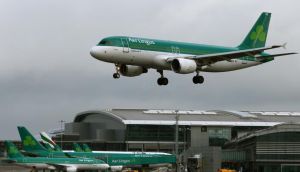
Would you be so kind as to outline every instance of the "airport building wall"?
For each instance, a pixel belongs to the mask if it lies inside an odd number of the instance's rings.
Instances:
[[[248,152],[254,151],[249,149],[241,151],[237,150],[221,149],[227,142],[246,136],[250,133],[271,127],[276,125],[293,121],[300,121],[300,112],[267,112],[263,111],[259,112],[241,111],[204,111],[190,110],[186,111],[168,110],[130,109],[108,109],[97,111],[88,111],[77,114],[74,121],[65,125],[65,135],[78,135],[78,142],[84,142],[94,145],[93,149],[98,150],[109,150],[102,145],[112,145],[119,150],[130,151],[157,151],[175,153],[175,116],[179,115],[178,127],[179,138],[178,140],[180,159],[186,165],[188,157],[195,155],[200,155],[202,159],[203,168],[206,172],[215,171],[221,167],[221,162],[228,162],[228,157],[236,156],[244,157],[244,161],[237,161],[235,167],[243,165],[246,161],[253,162],[254,155]]]
[[[238,166],[242,166],[244,170],[248,171],[265,172],[282,172],[286,171],[291,172],[300,172],[300,125],[293,123],[287,123],[274,126],[264,130],[260,130],[237,139],[227,143],[223,146],[224,154],[228,156],[224,157],[224,164],[228,166],[236,164],[241,164]]]

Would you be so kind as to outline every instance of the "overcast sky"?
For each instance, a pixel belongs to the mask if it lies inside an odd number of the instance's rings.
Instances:
[[[220,73],[203,73],[205,80],[204,85],[194,85],[191,80],[194,74],[184,75],[178,75],[170,71],[165,73],[169,80],[169,86],[158,86],[156,81],[160,74],[151,69],[147,74],[132,78],[121,77],[118,81],[113,79],[114,65],[98,61],[90,56],[89,49],[102,38],[113,35],[123,35],[230,46],[235,46],[239,44],[257,19],[261,12],[266,11],[272,13],[267,45],[278,44],[288,42],[287,50],[282,49],[271,52],[300,51],[300,22],[299,1],[271,1],[251,0],[247,1],[233,0],[228,1],[206,0],[183,1],[179,0],[155,0],[149,1],[141,0],[119,1],[114,0],[104,1],[71,1],[51,0],[38,1],[0,0],[0,7],[0,66],[0,139],[19,139],[16,126],[25,125],[35,134],[42,130],[46,131],[60,127],[59,120],[71,122],[76,114],[85,110],[113,108],[148,108],[214,110],[237,110],[300,111],[300,55],[279,57],[275,61],[259,66],[232,72]]]

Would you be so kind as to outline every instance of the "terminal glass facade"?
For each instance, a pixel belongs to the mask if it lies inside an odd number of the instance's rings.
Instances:
[[[127,125],[126,136],[126,140],[129,141],[161,141],[174,142],[175,138],[175,126],[173,125]],[[190,142],[190,127],[188,126],[179,126],[179,131],[178,129],[179,135],[179,141],[184,142]]]
[[[209,140],[209,145],[212,146],[223,146],[225,142],[226,142],[230,140],[231,140],[231,128],[217,127],[210,127],[208,128]]]

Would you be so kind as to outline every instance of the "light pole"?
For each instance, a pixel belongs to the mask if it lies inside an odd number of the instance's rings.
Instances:
[[[178,110],[175,110],[175,116],[176,114],[175,118],[176,122],[175,127],[175,147],[176,163],[176,171],[178,172],[179,170],[179,162],[178,147],[178,125],[179,117],[180,117],[178,113]]]
[[[61,130],[61,143],[60,147],[61,145],[61,149],[63,149],[62,145],[63,139],[63,125],[65,121],[63,120],[58,121],[60,122]]]

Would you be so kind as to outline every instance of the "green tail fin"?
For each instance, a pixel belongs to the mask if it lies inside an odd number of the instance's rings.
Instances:
[[[45,143],[43,144],[46,149],[50,152],[54,151],[56,150],[49,145],[50,144]]]
[[[17,158],[24,157],[24,155],[20,153],[20,152],[17,148],[13,143],[9,141],[5,141],[5,146],[7,153],[8,157],[11,158]]]
[[[55,148],[55,152],[56,151],[62,152],[63,151],[60,146],[59,147],[56,143],[54,150]]]
[[[242,49],[264,47],[266,42],[269,25],[270,20],[271,16],[271,13],[263,12],[258,19],[248,34],[243,41],[238,47]]]
[[[36,151],[49,151],[39,143],[25,127],[23,127],[19,126],[18,128],[19,134],[21,138],[23,145],[24,150],[29,152]]]
[[[44,132],[40,132],[40,134],[42,141],[45,145],[47,145],[51,148],[56,151],[62,151],[62,149],[50,138],[52,137],[50,137]]]
[[[83,152],[83,151],[79,144],[75,143],[73,143],[73,148],[75,152]]]
[[[82,144],[83,151],[86,152],[92,152],[92,151],[88,145],[86,144]]]

